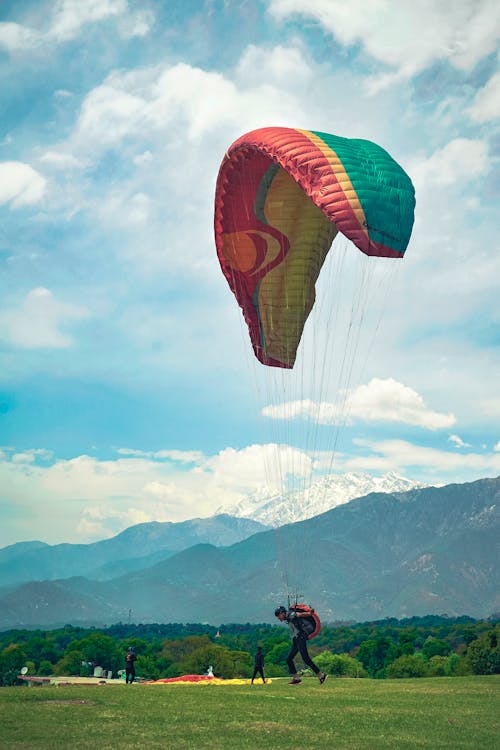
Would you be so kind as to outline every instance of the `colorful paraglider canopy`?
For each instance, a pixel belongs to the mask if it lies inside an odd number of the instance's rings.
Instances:
[[[383,148],[369,141],[343,138],[325,133],[288,128],[270,127],[253,131],[237,139],[227,151],[218,174],[215,201],[215,237],[218,256],[224,274],[243,311],[256,357],[265,365],[292,369],[304,326],[315,300],[315,284],[329,249],[337,232],[341,232],[367,255],[401,258],[406,250],[413,226],[415,201],[413,185],[407,174]]]
[[[152,685],[210,685],[249,685],[251,681],[248,679],[235,678],[229,679],[225,679],[218,677],[206,675],[196,675],[191,674],[168,678],[163,678],[156,680],[147,681],[145,684]],[[266,678],[266,684],[270,684],[271,680]]]

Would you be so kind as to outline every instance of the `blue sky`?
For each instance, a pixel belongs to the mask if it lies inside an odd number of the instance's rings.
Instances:
[[[445,11],[428,1],[374,3],[307,0],[173,2],[118,0],[16,0],[0,7],[0,84],[2,91],[0,147],[0,447],[0,545],[31,539],[84,542],[109,536],[136,522],[202,517],[266,486],[279,487],[279,475],[304,483],[322,472],[397,473],[426,482],[458,482],[500,474],[498,235],[500,116],[500,10],[496,2],[461,0]],[[218,168],[227,146],[244,132],[266,125],[284,125],[373,140],[386,148],[413,178],[417,199],[415,225],[407,256],[395,265],[370,266],[370,300],[354,318],[362,338],[348,379],[335,370],[346,340],[358,277],[368,273],[365,256],[340,241],[337,256],[345,259],[344,279],[332,269],[339,309],[335,331],[323,329],[333,288],[326,273],[319,285],[317,310],[308,322],[299,354],[301,376],[270,372],[253,361],[240,313],[220,271],[213,241],[213,198]],[[313,350],[330,353],[320,384]]]

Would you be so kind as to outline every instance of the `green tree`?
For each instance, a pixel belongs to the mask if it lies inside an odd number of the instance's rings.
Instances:
[[[451,649],[448,643],[443,640],[430,636],[429,636],[424,643],[422,647],[422,652],[425,657],[430,660],[433,656],[446,656],[450,653]]]
[[[54,665],[50,661],[46,660],[42,660],[36,673],[40,676],[47,676],[53,674],[54,670]]]
[[[98,632],[95,632],[79,640],[71,642],[68,646],[68,650],[81,652],[84,660],[92,662],[106,670],[110,670],[116,673],[123,665],[124,657],[113,638]]]
[[[84,656],[83,652],[75,649],[68,649],[65,653],[62,659],[58,661],[54,667],[54,674],[59,675],[69,675],[73,676],[82,674],[82,663],[84,660]]]
[[[500,674],[500,647],[499,642],[500,638],[497,630],[485,634],[471,643],[468,648],[466,658],[474,674]]]
[[[385,668],[388,664],[392,663],[399,654],[397,647],[391,639],[386,637],[371,639],[363,642],[359,648],[356,657],[363,665],[370,675],[374,677],[385,677]]]
[[[55,644],[46,637],[41,637],[40,634],[29,638],[26,642],[25,648],[28,658],[35,662],[36,669],[38,669],[40,662],[44,660],[47,660],[54,663],[63,656]]]
[[[283,666],[286,662],[286,658],[291,646],[290,640],[286,640],[274,644],[265,654],[265,659],[266,665],[271,665],[271,664]]]
[[[157,680],[160,676],[160,671],[154,658],[148,655],[138,654],[135,665],[136,675],[148,680]]]
[[[251,672],[252,666],[252,660],[249,653],[240,651],[232,651],[222,646],[211,644],[208,646],[204,646],[192,652],[177,664],[182,674],[203,674],[207,669],[209,665],[213,666],[214,674],[227,679],[237,677],[248,677]]]
[[[477,637],[477,630],[475,625],[472,624],[462,627],[462,632],[461,634],[464,641],[468,647]]]
[[[414,628],[405,628],[399,632],[398,642],[400,654],[412,654],[415,652],[417,645],[420,641],[417,630]]]
[[[190,636],[180,639],[164,640],[161,654],[162,658],[166,660],[169,665],[180,662],[196,650],[213,645],[211,639],[206,635],[200,636]]]
[[[20,644],[14,643],[4,648],[0,654],[0,685],[13,685],[17,680],[19,674],[26,661],[26,653]]]

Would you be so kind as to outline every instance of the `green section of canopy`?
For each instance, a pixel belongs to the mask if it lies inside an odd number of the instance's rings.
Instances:
[[[365,214],[369,235],[372,240],[403,253],[407,247],[413,226],[415,201],[413,184],[406,173],[383,148],[369,141],[361,139],[348,139],[317,131],[310,131],[319,137],[340,159],[350,179]]]

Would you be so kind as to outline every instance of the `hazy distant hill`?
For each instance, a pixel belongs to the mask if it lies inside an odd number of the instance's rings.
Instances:
[[[98,580],[106,580],[134,570],[148,567],[198,543],[208,542],[216,546],[230,545],[266,528],[262,524],[251,519],[233,518],[227,515],[220,515],[209,518],[196,519],[178,523],[144,523],[129,528],[112,538],[90,544],[61,544],[52,546],[39,542],[23,542],[0,549],[0,586],[23,582],[62,579],[74,576],[83,576]]]
[[[0,627],[56,626],[66,623],[103,624],[126,619],[131,608],[133,622],[260,622],[273,620],[274,607],[283,600],[283,559],[294,560],[303,575],[305,600],[315,604],[325,620],[342,619],[362,620],[439,613],[453,615],[487,616],[499,609],[500,478],[438,488],[433,487],[392,494],[371,494],[308,520],[258,534],[224,549],[207,544],[193,546],[146,570],[101,583],[78,579],[28,584],[0,594]]]

